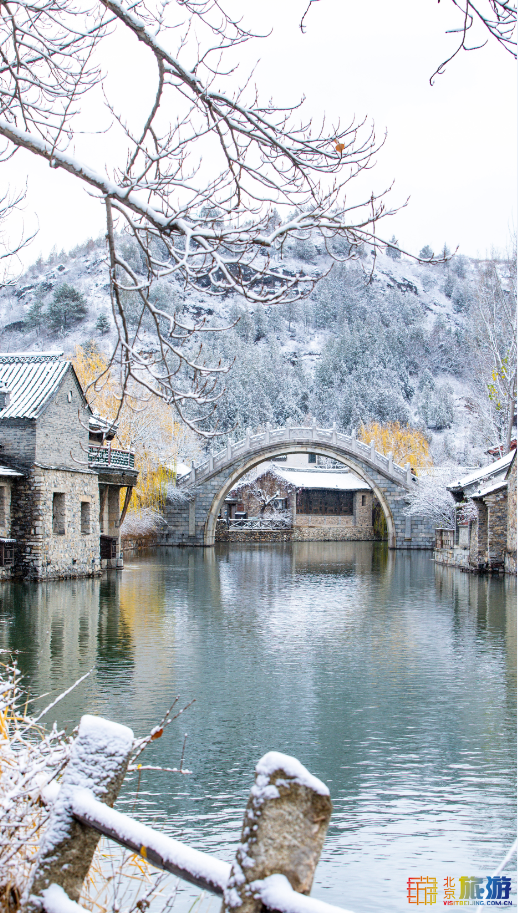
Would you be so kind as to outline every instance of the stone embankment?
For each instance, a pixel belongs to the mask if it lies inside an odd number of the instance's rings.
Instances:
[[[282,529],[235,529],[229,528],[227,522],[220,519],[216,525],[216,542],[291,542],[333,541],[371,540],[375,539],[373,528],[357,527],[337,528],[308,526],[298,526]]]

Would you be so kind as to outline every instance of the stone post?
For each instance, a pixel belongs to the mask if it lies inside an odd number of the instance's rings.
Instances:
[[[240,844],[225,892],[221,911],[227,913],[243,912],[253,913],[267,910],[253,884],[274,874],[284,874],[295,892],[309,895],[332,811],[332,806],[328,789],[321,781],[314,777],[294,758],[271,751],[261,759],[256,768],[256,777],[246,809]]]
[[[65,771],[44,838],[40,846],[23,909],[26,912],[42,912],[42,895],[52,883],[59,885],[70,899],[76,902],[79,898],[84,879],[88,872],[100,836],[98,832],[77,822],[72,815],[74,793],[79,788],[90,790],[100,802],[112,806],[116,799],[125,775],[134,740],[133,732],[127,727],[93,716],[82,716],[77,737],[74,743],[69,763]]]

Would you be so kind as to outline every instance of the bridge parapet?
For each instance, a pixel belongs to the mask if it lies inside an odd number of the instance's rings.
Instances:
[[[200,485],[233,462],[243,458],[250,454],[260,453],[262,449],[273,447],[278,443],[285,449],[287,444],[292,445],[295,453],[299,450],[314,450],[317,445],[325,454],[325,448],[343,449],[350,456],[367,463],[370,467],[394,483],[408,490],[418,480],[411,472],[409,463],[404,468],[395,463],[391,453],[387,456],[377,451],[373,442],[369,445],[357,440],[354,432],[349,435],[338,432],[336,425],[329,429],[323,429],[316,426],[295,426],[288,423],[285,427],[273,430],[268,424],[265,432],[252,435],[248,429],[245,438],[233,443],[229,439],[226,447],[216,454],[210,453],[207,459],[178,480],[178,485]]]

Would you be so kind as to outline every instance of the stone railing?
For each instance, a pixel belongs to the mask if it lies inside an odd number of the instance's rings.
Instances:
[[[233,519],[229,519],[228,524],[230,530],[277,530],[288,529],[292,527],[290,518],[270,517],[250,517],[252,518]]]
[[[293,757],[276,752],[268,752],[257,764],[255,780],[246,807],[241,840],[233,865],[170,837],[115,809],[115,801],[127,771],[146,769],[129,762],[137,746],[131,729],[88,714],[81,719],[77,736],[71,748],[70,758],[52,805],[46,831],[36,854],[28,890],[24,895],[22,911],[26,913],[85,913],[78,900],[101,834],[145,859],[151,865],[222,898],[222,913],[330,913],[349,918],[353,913],[313,898],[309,895],[332,812],[332,805],[328,788]]]
[[[117,449],[113,449],[109,446],[100,448],[90,445],[88,451],[88,462],[90,466],[112,467],[118,469],[126,468],[134,469],[134,454],[130,452]]]
[[[234,460],[246,457],[255,453],[259,454],[270,447],[278,446],[283,449],[278,453],[286,453],[287,449],[292,448],[295,454],[300,447],[315,447],[316,453],[323,453],[326,446],[338,452],[342,451],[346,455],[364,462],[393,481],[407,488],[417,481],[408,464],[404,468],[395,463],[391,452],[386,456],[376,450],[373,442],[369,445],[357,440],[354,430],[350,435],[338,432],[336,425],[329,429],[322,429],[315,425],[307,426],[296,426],[289,423],[283,428],[273,430],[270,425],[265,426],[267,431],[253,435],[248,429],[244,439],[234,443],[229,439],[226,448],[215,454],[210,453],[207,459],[183,476],[178,478],[178,485],[197,484],[211,477]]]

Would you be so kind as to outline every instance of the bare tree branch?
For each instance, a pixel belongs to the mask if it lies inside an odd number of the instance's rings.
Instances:
[[[204,320],[189,326],[176,311],[156,302],[156,284],[166,279],[185,289],[218,295],[237,294],[256,304],[288,303],[308,295],[318,279],[317,275],[288,276],[277,263],[286,240],[319,234],[327,248],[335,236],[346,240],[346,258],[353,258],[364,244],[373,251],[387,242],[377,235],[378,221],[395,211],[386,207],[383,194],[353,202],[348,186],[373,165],[373,158],[382,145],[366,122],[314,127],[300,118],[300,104],[285,108],[263,103],[249,79],[238,84],[230,52],[255,36],[225,12],[218,0],[135,0],[0,0],[0,132],[11,150],[24,149],[85,184],[105,207],[112,306],[119,339],[111,360],[120,370],[120,400],[141,384],[174,405],[180,417],[199,432],[209,432],[227,366],[204,362],[201,338],[214,332]],[[102,105],[112,121],[110,131],[126,143],[126,157],[101,171],[76,155],[75,146],[84,127],[80,112],[86,95],[96,100],[107,90],[102,80],[101,53],[107,37],[132,35],[156,66],[156,83],[149,87],[149,108],[142,119],[130,109],[121,113],[105,94]],[[142,270],[135,270],[124,257],[122,243],[131,236],[141,256]],[[140,318],[135,330],[127,321],[127,301],[140,300]],[[142,330],[152,328],[156,348],[152,355],[143,348]],[[279,221],[271,221],[274,207],[282,215]]]

